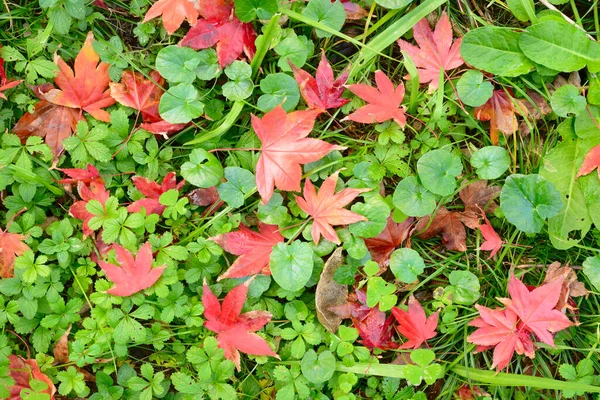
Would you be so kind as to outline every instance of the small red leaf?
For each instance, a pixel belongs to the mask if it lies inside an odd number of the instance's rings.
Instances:
[[[10,363],[8,367],[8,375],[16,382],[8,388],[10,391],[9,400],[18,400],[22,398],[20,394],[23,389],[31,389],[29,382],[32,378],[46,383],[48,387],[40,393],[42,393],[50,396],[50,400],[54,400],[55,398],[56,388],[48,376],[41,372],[41,371],[35,359],[27,359],[14,355],[9,355],[8,359]]]
[[[392,313],[399,324],[397,328],[399,332],[409,340],[400,346],[401,349],[416,348],[420,347],[422,343],[436,336],[436,330],[438,322],[438,311],[427,317],[423,308],[419,302],[411,295],[408,302],[408,312],[396,307],[392,308]]]
[[[138,212],[144,207],[147,215],[154,214],[162,215],[166,207],[160,203],[159,199],[162,194],[172,189],[180,190],[186,182],[182,180],[178,184],[176,181],[176,175],[174,171],[165,176],[160,186],[155,182],[143,177],[135,176],[132,179],[137,189],[147,197],[136,201],[129,205],[126,209],[130,212]]]
[[[600,180],[600,145],[598,145],[593,148],[586,154],[583,162],[576,177],[577,178],[591,173],[594,169],[598,168],[598,176]]]
[[[78,183],[78,193],[82,200],[76,202],[72,204],[69,212],[72,217],[83,220],[82,230],[85,238],[93,233],[88,224],[91,219],[94,215],[89,212],[86,208],[87,203],[91,200],[96,200],[104,206],[110,194],[106,189],[102,179],[96,179],[98,180],[93,180],[88,184],[81,182]]]
[[[495,254],[501,249],[503,242],[500,237],[494,229],[485,215],[483,212],[483,216],[485,223],[478,227],[482,235],[485,240],[480,246],[479,250],[491,251],[490,258],[494,257]]]

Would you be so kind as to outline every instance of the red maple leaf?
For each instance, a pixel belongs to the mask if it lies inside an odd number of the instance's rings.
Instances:
[[[503,242],[498,234],[490,223],[485,214],[486,213],[482,213],[485,223],[478,227],[482,235],[485,240],[478,249],[481,250],[491,251],[489,259],[491,258],[501,249]]]
[[[393,315],[387,317],[385,313],[380,310],[378,306],[371,308],[366,305],[366,292],[357,289],[355,293],[351,293],[348,297],[348,303],[337,306],[331,307],[330,310],[338,315],[342,318],[351,318],[353,326],[357,329],[361,338],[359,342],[372,351],[375,348],[386,350],[398,348],[398,344],[391,340],[393,332]]]
[[[96,200],[104,206],[110,195],[110,193],[106,190],[103,179],[96,179],[98,180],[93,180],[87,184],[80,182],[78,184],[78,193],[82,200],[74,202],[71,206],[69,212],[72,217],[83,220],[82,230],[84,238],[92,234],[93,230],[89,226],[89,221],[95,216],[86,209],[87,203],[91,200]]]
[[[281,106],[278,106],[260,118],[252,115],[252,126],[262,144],[261,153],[256,166],[256,178],[257,188],[263,202],[267,203],[271,197],[276,186],[279,190],[292,191],[300,191],[300,185],[302,174],[301,164],[317,161],[333,150],[342,150],[346,148],[334,145],[318,139],[307,138],[313,128],[318,111],[310,110],[295,111],[287,114]]]
[[[204,307],[205,327],[216,333],[219,347],[223,349],[225,358],[234,362],[238,371],[240,371],[240,351],[247,354],[263,356],[267,355],[279,358],[264,339],[255,333],[270,321],[272,316],[269,312],[256,310],[240,314],[246,299],[251,279],[232,289],[226,296],[221,305],[205,281],[203,290],[202,303]]]
[[[115,251],[120,267],[105,261],[99,261],[99,265],[106,275],[108,279],[116,284],[106,292],[116,296],[129,296],[152,286],[160,277],[166,267],[165,265],[156,268],[152,268],[153,257],[151,244],[147,241],[139,250],[134,260],[133,254],[117,244],[113,244],[112,247]]]
[[[164,92],[162,88],[164,84],[164,78],[156,71],[150,71],[148,80],[142,73],[130,71],[124,71],[120,83],[111,82],[110,85],[111,96],[118,102],[123,105],[133,108],[140,111],[144,122],[140,126],[147,131],[158,134],[164,134],[176,132],[184,128],[187,124],[171,124],[163,120],[160,116],[158,110],[160,99]]]
[[[223,234],[210,238],[226,251],[239,256],[226,272],[221,275],[216,281],[226,278],[240,278],[261,273],[269,275],[271,274],[269,266],[271,251],[276,244],[285,241],[276,225],[260,224],[259,226],[259,232],[256,232],[241,224],[237,231]]]
[[[92,183],[90,182],[98,180],[102,181],[102,180],[96,167],[90,164],[88,164],[86,169],[71,168],[61,169],[57,169],[69,176],[69,178],[56,181],[61,184],[70,184],[82,182],[82,183],[87,184]]]
[[[430,90],[433,91],[437,89],[439,85],[440,72],[450,70],[461,66],[464,62],[461,57],[459,52],[462,39],[456,39],[453,44],[452,29],[449,19],[446,13],[444,12],[437,23],[434,31],[432,31],[426,18],[421,20],[414,26],[413,31],[414,37],[419,47],[413,45],[401,39],[397,41],[399,47],[409,55],[417,67],[419,79],[420,83],[429,83]]]
[[[7,100],[7,99],[3,92],[20,84],[23,80],[11,81],[9,81],[6,75],[5,69],[4,66],[4,60],[1,56],[0,59],[0,98]]]
[[[240,56],[243,52],[250,61],[253,57],[256,49],[255,44],[256,34],[251,24],[241,22],[235,15],[233,8],[233,0],[201,0],[198,8],[202,17],[188,32],[182,40],[181,45],[187,46],[196,50],[208,48],[216,45],[217,56],[219,63],[222,68],[230,64]]]
[[[350,101],[341,97],[345,89],[344,85],[346,84],[349,74],[349,69],[347,69],[339,75],[337,79],[334,78],[334,74],[332,68],[325,55],[324,49],[322,51],[322,57],[316,72],[316,79],[312,77],[309,73],[296,67],[288,60],[293,71],[295,79],[300,89],[301,94],[309,108],[321,111],[332,108],[339,108]]]
[[[364,216],[343,208],[351,202],[360,194],[372,190],[367,188],[359,189],[347,188],[335,194],[336,184],[338,179],[339,171],[338,170],[323,182],[318,193],[309,178],[306,179],[303,193],[304,197],[296,196],[296,200],[298,205],[301,209],[312,217],[313,221],[311,233],[315,244],[319,243],[321,235],[326,239],[334,243],[340,244],[341,243],[332,225],[344,225],[367,220]]]
[[[40,392],[35,392],[50,395],[49,400],[54,400],[55,398],[56,389],[53,383],[48,376],[41,372],[36,360],[32,359],[26,359],[22,357],[14,355],[9,355],[8,359],[10,363],[8,367],[8,375],[15,381],[13,385],[8,388],[10,392],[8,399],[11,400],[17,400],[21,399],[21,390],[26,389],[32,390],[29,382],[32,378],[43,382],[47,384],[47,388]]]
[[[23,241],[26,236],[14,233],[8,233],[8,227],[4,231],[0,228],[0,278],[9,278],[14,276],[14,266],[15,258],[24,254],[24,252],[31,249]]]
[[[415,299],[413,295],[410,295],[408,303],[408,312],[396,307],[392,308],[392,313],[399,324],[397,327],[398,331],[409,340],[400,346],[401,349],[407,349],[411,348],[416,349],[420,347],[422,343],[436,336],[436,330],[438,323],[438,311],[426,317],[425,312],[419,301]]]
[[[408,239],[413,228],[414,218],[409,217],[401,223],[394,222],[392,216],[390,215],[387,220],[386,226],[382,232],[377,237],[364,239],[365,244],[371,255],[372,260],[378,263],[381,269],[384,269],[388,267],[391,254],[398,247],[406,240]]]
[[[493,145],[497,145],[499,141],[498,131],[506,135],[512,135],[518,130],[518,122],[515,113],[523,115],[527,115],[526,107],[522,106],[520,102],[512,97],[512,90],[508,89],[506,90],[495,90],[489,100],[484,104],[474,109],[474,114],[475,118],[481,121],[490,121],[490,139]]]
[[[386,75],[381,70],[375,71],[376,88],[366,84],[353,84],[348,86],[348,89],[357,96],[370,103],[361,107],[351,114],[341,120],[349,120],[364,123],[380,123],[392,119],[402,127],[406,124],[406,117],[404,111],[404,107],[401,107],[401,103],[404,97],[405,91],[404,83],[400,83],[397,88]]]
[[[500,370],[507,366],[515,351],[519,354],[524,354],[531,358],[535,356],[534,346],[531,335],[534,334],[538,339],[554,348],[553,334],[574,324],[563,313],[555,308],[559,300],[565,275],[561,275],[549,282],[531,290],[512,274],[508,286],[508,290],[511,297],[499,299],[507,308],[492,310],[482,306],[477,306],[481,315],[469,324],[479,328],[468,337],[468,341],[478,345],[477,351],[482,351],[494,346],[494,352],[492,368],[496,367]]]
[[[352,20],[360,19],[368,15],[368,12],[364,8],[359,5],[348,0],[341,0],[342,5],[343,4],[347,19]]]
[[[57,54],[54,61],[59,66],[59,72],[55,79],[55,83],[61,89],[52,89],[42,95],[50,102],[62,106],[84,110],[95,118],[104,122],[110,122],[110,116],[108,112],[101,109],[114,104],[115,100],[110,95],[109,85],[110,79],[108,72],[109,65],[101,61],[98,55],[94,50],[92,45],[93,39],[93,33],[89,31],[85,43],[76,57],[73,71]]]
[[[198,12],[192,0],[157,0],[148,11],[143,21],[146,22],[157,17],[162,15],[163,26],[170,36],[180,27],[184,20],[187,20],[191,26],[196,24],[198,17]]]
[[[180,190],[186,182],[183,180],[178,183],[176,181],[176,176],[175,172],[171,172],[164,177],[161,185],[146,178],[138,176],[133,177],[132,179],[137,189],[146,197],[136,201],[129,205],[126,209],[130,212],[138,212],[144,207],[147,215],[154,214],[162,215],[166,207],[160,203],[159,199],[162,194],[172,189]]]
[[[585,155],[584,160],[582,164],[576,177],[577,178],[591,173],[594,169],[598,168],[598,176],[600,180],[600,145],[598,145],[593,148]]]

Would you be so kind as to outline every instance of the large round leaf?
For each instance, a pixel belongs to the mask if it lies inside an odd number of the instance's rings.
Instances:
[[[201,62],[202,59],[198,52],[188,47],[172,46],[168,46],[161,49],[157,55],[156,60],[156,68],[163,78],[172,83],[176,83],[180,82],[187,83],[191,83],[195,80],[196,76],[195,70]]]
[[[386,225],[388,217],[390,213],[390,208],[383,198],[379,195],[377,195],[367,198],[365,203],[357,203],[352,206],[351,210],[361,215],[365,216],[368,220],[351,224],[349,227],[351,233],[357,236],[365,238],[372,238],[378,236],[384,229]]]
[[[199,92],[190,84],[186,83],[182,83],[171,88],[161,96],[159,106],[159,114],[164,120],[172,124],[188,123],[192,120],[201,116],[204,109],[204,105],[199,99]]]
[[[390,258],[390,268],[393,274],[401,281],[407,283],[411,283],[415,281],[419,274],[423,273],[425,266],[423,259],[415,250],[407,248],[402,248],[394,251]]]
[[[425,188],[435,194],[443,196],[447,196],[452,194],[456,187],[456,182],[455,177],[459,175],[462,171],[462,164],[460,158],[446,150],[439,149],[430,151],[424,154],[417,163],[417,168],[421,182]]]
[[[480,284],[476,275],[468,271],[453,271],[449,276],[449,282],[450,284],[448,288],[453,294],[452,302],[456,304],[467,305],[473,304],[480,297]]]
[[[288,112],[292,111],[295,108],[299,101],[300,93],[295,79],[288,75],[283,73],[268,74],[260,83],[260,89],[264,94],[259,97],[257,104],[258,108],[264,112],[270,111],[278,105],[281,105]]]
[[[542,228],[545,219],[554,217],[559,213],[562,207],[561,195],[551,182],[539,175],[535,174],[530,175],[514,174],[508,177],[504,185],[500,196],[501,208],[508,221],[513,224],[520,230],[526,233],[538,233]]]
[[[208,188],[217,185],[223,177],[223,168],[220,162],[215,156],[203,149],[194,149],[190,155],[190,160],[182,165],[181,170],[181,174],[185,180],[195,186],[203,188]]]
[[[340,31],[346,20],[346,14],[343,4],[338,0],[332,2],[329,0],[310,0],[310,1],[302,13],[305,16],[337,31]],[[318,37],[322,38],[331,36],[331,34],[316,28],[315,32]]]
[[[336,369],[336,360],[332,353],[328,350],[324,351],[318,355],[314,350],[310,349],[304,355],[301,362],[302,376],[312,383],[322,383],[328,381],[333,375]]]
[[[507,150],[498,146],[486,146],[475,152],[471,157],[470,161],[472,166],[476,168],[476,172],[479,177],[486,180],[499,178],[510,166],[510,157]]]
[[[571,84],[567,84],[560,87],[554,92],[550,98],[552,109],[558,116],[567,117],[571,114],[578,115],[585,112],[587,103],[585,97],[581,95],[578,88]]]
[[[493,26],[486,26],[469,31],[463,38],[460,51],[465,62],[475,67],[500,76],[517,76],[528,73],[534,66],[528,58],[524,55],[519,46],[519,33],[509,28],[504,28]]]
[[[463,74],[457,83],[456,86],[457,91],[460,98],[464,103],[472,107],[477,107],[483,105],[492,97],[493,91],[493,86],[488,80],[484,81],[482,72],[475,70],[470,70]]]
[[[277,0],[235,0],[235,12],[237,17],[243,22],[249,22],[257,18],[264,20],[270,19],[273,14],[277,12],[278,8]]]
[[[408,216],[421,217],[432,213],[436,205],[436,199],[435,195],[423,187],[413,175],[402,180],[397,186],[393,195],[393,202],[394,206]]]
[[[291,291],[297,291],[303,288],[310,278],[313,270],[313,251],[310,245],[304,242],[296,241],[289,245],[282,243],[278,243],[273,249],[270,259],[270,267],[273,278],[283,289]]]
[[[225,73],[229,79],[222,87],[224,96],[229,100],[237,101],[246,99],[251,95],[254,87],[251,77],[252,73],[252,70],[249,64],[241,61],[235,61],[225,69]]]

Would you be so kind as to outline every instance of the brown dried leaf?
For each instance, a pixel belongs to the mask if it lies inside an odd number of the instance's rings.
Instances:
[[[561,294],[557,304],[556,309],[561,310],[568,308],[575,308],[569,304],[569,297],[575,297],[588,296],[589,294],[583,283],[578,281],[577,275],[573,269],[567,266],[561,267],[560,262],[554,262],[548,266],[545,278],[543,282],[545,284],[555,280],[556,279],[564,279],[561,289]]]
[[[61,337],[55,345],[53,350],[54,358],[54,364],[65,364],[69,362],[68,336],[69,336],[72,327],[71,323],[68,328]]]
[[[340,284],[333,279],[335,272],[344,262],[344,258],[342,255],[342,248],[339,246],[329,258],[325,264],[316,288],[315,299],[317,317],[319,321],[326,329],[332,333],[336,332],[343,318],[329,309],[332,307],[339,306],[347,303],[348,289],[346,285]]]
[[[465,206],[464,212],[460,216],[460,220],[468,227],[475,230],[479,225],[479,217],[482,210],[488,213],[493,213],[498,206],[494,200],[501,193],[501,188],[496,186],[488,186],[487,180],[479,180],[470,184],[461,190],[459,195]]]
[[[413,227],[414,218],[410,217],[401,223],[394,222],[391,215],[389,215],[385,229],[376,237],[364,239],[365,244],[371,254],[372,260],[378,263],[380,268],[380,273],[383,273],[389,265],[390,257],[393,251],[409,238]],[[410,247],[409,240],[405,247]]]
[[[431,216],[425,216],[419,220],[415,228],[414,232],[421,232],[418,237],[425,240],[438,236],[442,236],[442,242],[448,250],[466,251],[466,231],[461,219],[461,213],[448,211],[445,207],[440,207],[431,221]]]

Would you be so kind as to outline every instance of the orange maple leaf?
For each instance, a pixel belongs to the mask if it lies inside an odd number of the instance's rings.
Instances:
[[[149,9],[143,21],[146,22],[157,17],[162,15],[163,26],[169,35],[173,34],[181,25],[186,18],[188,22],[192,27],[196,24],[198,17],[198,11],[195,7],[194,2],[187,0],[159,0]]]
[[[0,229],[0,278],[9,278],[14,276],[14,266],[15,258],[24,254],[26,250],[30,250],[29,246],[22,242],[25,237],[22,235],[14,233],[10,233],[6,230],[4,231]]]
[[[116,100],[111,97],[109,88],[110,78],[108,72],[109,65],[100,61],[99,57],[92,47],[93,33],[89,31],[87,38],[74,63],[74,71],[56,54],[54,62],[59,66],[59,72],[55,79],[55,83],[61,89],[52,89],[43,94],[44,98],[52,103],[67,107],[81,109],[87,112],[97,119],[106,122],[110,122],[110,116],[108,112],[101,109],[114,104]]]
[[[347,188],[335,194],[336,185],[338,178],[339,170],[325,180],[317,194],[314,186],[311,181],[307,178],[305,183],[304,192],[304,198],[297,196],[295,197],[299,207],[313,218],[312,231],[312,236],[315,244],[319,244],[321,234],[326,239],[334,243],[340,244],[341,242],[332,226],[333,225],[344,225],[367,220],[366,217],[343,208],[356,198],[361,193],[370,191],[371,189],[365,188],[361,189]]]

